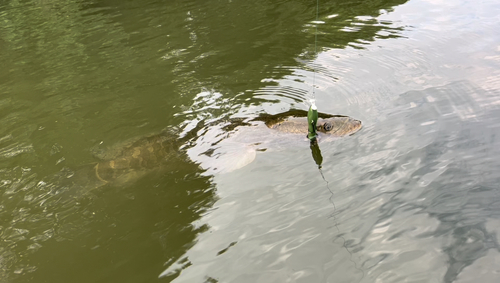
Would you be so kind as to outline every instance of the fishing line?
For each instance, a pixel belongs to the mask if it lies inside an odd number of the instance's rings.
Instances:
[[[313,22],[315,27],[315,31],[314,48],[314,56],[318,55],[317,54],[317,37],[319,20],[319,0],[317,0],[316,5],[316,20]],[[316,68],[314,65],[314,59],[312,62],[313,76],[312,93],[311,91],[312,96],[309,100],[310,103],[313,109],[317,109],[315,103],[316,98],[315,97],[315,90],[316,86],[315,83],[316,72]]]
[[[332,205],[334,209],[333,214],[332,212],[331,216],[334,220],[334,225],[336,228],[340,238],[343,240],[343,245],[344,249],[348,252],[350,256],[349,260],[353,263],[355,269],[362,272],[362,276],[358,282],[359,283],[364,277],[364,270],[357,266],[357,264],[353,259],[353,255],[346,245],[346,240],[341,234],[340,230],[338,226],[338,222],[335,215],[336,210],[336,206],[333,200],[334,194],[332,190],[329,185],[329,182],[325,177],[323,173],[322,168],[321,166],[318,166],[318,169],[322,178],[326,184],[326,186],[331,195],[329,199],[329,200]]]
[[[311,105],[308,113],[308,117],[309,131],[308,138],[310,139],[313,158],[318,166],[318,169],[320,173],[322,178],[326,184],[326,186],[331,195],[329,199],[334,209],[333,213],[330,215],[333,217],[336,229],[337,229],[339,237],[343,240],[343,246],[350,256],[349,260],[353,263],[355,269],[362,272],[362,276],[358,282],[360,282],[364,277],[364,271],[358,267],[356,262],[352,259],[353,255],[351,251],[347,247],[345,238],[341,234],[335,214],[336,210],[336,206],[333,200],[334,194],[332,190],[329,185],[329,181],[325,177],[323,173],[321,165],[323,160],[319,146],[317,141],[316,132],[316,126],[318,118],[317,107],[315,104],[315,90],[316,86],[315,83],[316,69],[313,62],[313,74],[312,97],[310,100]],[[315,33],[314,54],[317,59],[317,39],[319,19],[319,0],[317,0],[316,7]]]
[[[317,38],[319,19],[319,0],[317,0],[316,11],[315,30],[315,36],[314,53],[316,57],[317,55]],[[315,100],[315,87],[316,89],[315,83],[316,69],[313,62],[313,78],[312,95],[311,104],[313,104],[314,106]]]
[[[329,200],[333,207],[333,211],[331,216],[334,220],[334,225],[336,228],[339,236],[343,241],[343,245],[344,249],[350,254],[349,260],[353,263],[355,269],[361,272],[362,276],[358,283],[364,278],[364,271],[358,267],[356,262],[352,259],[353,255],[351,251],[347,247],[345,238],[341,234],[335,214],[337,210],[335,204],[333,200],[334,196],[333,190],[329,187],[329,181],[325,177],[322,170],[322,165],[323,159],[317,140],[312,140],[310,145],[311,153],[312,151],[312,156],[314,160],[318,166],[318,170],[322,178],[326,184],[326,186],[331,195]]]

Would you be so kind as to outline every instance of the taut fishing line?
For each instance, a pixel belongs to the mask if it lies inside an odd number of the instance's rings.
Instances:
[[[315,31],[315,39],[314,50],[314,54],[317,55],[317,38],[319,19],[319,0],[317,0],[316,11]],[[312,95],[311,104],[315,105],[315,81],[316,69],[313,65],[313,76]]]
[[[362,272],[362,276],[358,282],[360,282],[364,277],[364,271],[357,266],[356,262],[352,259],[353,255],[351,251],[347,247],[345,238],[341,235],[340,230],[338,226],[338,222],[335,215],[336,209],[335,204],[333,200],[334,194],[332,190],[329,186],[329,181],[325,177],[323,173],[321,164],[323,159],[317,141],[316,127],[318,116],[317,107],[315,104],[316,97],[315,96],[315,83],[316,69],[313,64],[313,74],[312,97],[310,100],[311,105],[308,114],[308,119],[309,129],[308,138],[310,139],[313,158],[315,160],[322,178],[325,182],[327,188],[331,195],[329,199],[334,209],[334,211],[331,215],[334,220],[334,225],[338,232],[339,236],[343,241],[343,246],[350,256],[349,260],[354,264],[354,268]],[[316,7],[315,34],[314,53],[317,58],[317,39],[319,20],[319,0],[317,0]]]

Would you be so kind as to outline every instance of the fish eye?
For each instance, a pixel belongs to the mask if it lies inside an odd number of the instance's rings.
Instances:
[[[330,123],[326,122],[325,122],[323,126],[324,130],[327,131],[331,131],[333,127]]]

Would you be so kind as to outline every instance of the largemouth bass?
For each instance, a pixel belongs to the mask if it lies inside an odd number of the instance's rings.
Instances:
[[[119,148],[112,149],[112,154],[104,155],[104,159],[92,164],[82,166],[67,178],[72,186],[85,187],[89,190],[105,185],[124,186],[134,182],[144,176],[153,172],[169,172],[179,170],[183,167],[196,171],[195,163],[200,164],[203,169],[216,169],[207,171],[211,173],[231,171],[242,167],[251,162],[255,156],[255,148],[245,147],[235,148],[239,155],[235,157],[231,154],[231,150],[226,151],[229,162],[225,162],[223,158],[219,158],[224,152],[223,148],[226,141],[206,141],[205,145],[209,147],[195,146],[187,150],[182,148],[184,142],[172,133],[166,132],[161,134],[146,137]],[[295,110],[277,115],[263,115],[245,123],[235,122],[235,133],[244,128],[250,128],[249,136],[239,135],[236,144],[241,145],[243,141],[248,140],[249,144],[263,144],[257,138],[266,139],[266,130],[276,135],[291,134],[307,135],[308,129],[307,118],[303,117],[308,112]],[[361,129],[361,121],[345,116],[331,115],[320,113],[317,128],[318,133],[329,136],[340,137],[353,134]],[[202,155],[209,159],[218,159],[222,165],[214,166],[212,162],[198,157]],[[232,135],[226,138],[231,144]],[[218,145],[214,149],[214,144]],[[263,134],[254,134],[258,132]],[[228,148],[232,148],[233,144]]]

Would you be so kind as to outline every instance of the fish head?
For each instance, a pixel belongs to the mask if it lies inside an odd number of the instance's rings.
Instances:
[[[331,136],[336,136],[340,137],[354,134],[362,128],[362,124],[361,121],[345,116],[337,116],[333,117],[324,119],[318,119],[317,126],[317,131]]]

